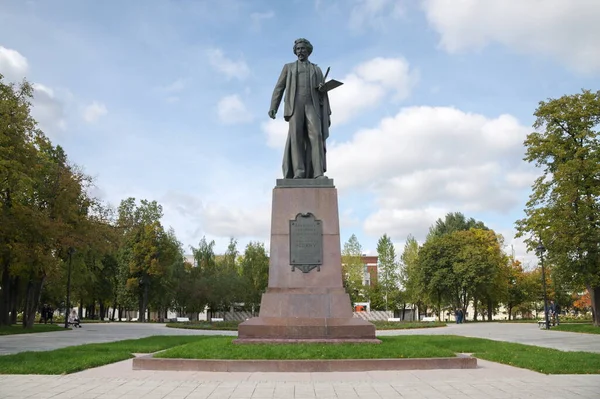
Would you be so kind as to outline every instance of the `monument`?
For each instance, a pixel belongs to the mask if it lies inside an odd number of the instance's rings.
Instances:
[[[335,80],[326,81],[329,69],[324,76],[319,66],[307,61],[314,48],[307,39],[297,39],[293,48],[297,61],[285,64],[274,90],[268,115],[274,120],[282,98],[284,102],[283,118],[290,124],[283,159],[283,179],[277,179],[273,194],[268,288],[262,296],[259,316],[239,324],[237,343],[272,342],[381,342],[376,339],[374,325],[360,318],[354,318],[350,298],[343,288],[340,241],[338,199],[333,180],[326,177],[326,141],[329,135],[331,109],[327,93],[343,84]]]

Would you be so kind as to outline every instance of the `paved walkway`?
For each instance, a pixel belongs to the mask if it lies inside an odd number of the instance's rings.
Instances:
[[[0,399],[38,398],[115,399],[119,398],[172,399],[314,398],[369,399],[407,398],[448,399],[468,398],[473,399],[532,398],[549,399],[598,399],[600,395],[600,375],[547,375],[478,359],[479,368],[471,370],[386,371],[351,373],[223,373],[156,371],[133,371],[130,360],[63,376],[40,376],[0,375]],[[156,335],[215,335],[214,331],[170,329],[158,324],[89,324],[78,330],[0,337],[0,353],[14,353],[26,350],[46,350],[92,342],[107,342]],[[592,335],[540,330],[534,324],[471,323],[438,328],[415,330],[381,331],[378,335],[444,334],[478,337],[543,346],[565,350],[583,350],[600,353],[600,335]],[[236,335],[236,331],[220,333],[226,335]]]
[[[395,330],[379,331],[377,335],[422,335],[426,334],[445,335],[456,335],[481,338],[532,345],[568,351],[583,351],[600,353],[600,334],[588,334],[556,331],[540,329],[536,323],[495,323],[479,322],[481,323],[450,324],[446,327],[437,328],[406,330]]]
[[[26,351],[44,351],[57,349],[65,347],[91,343],[98,343],[111,342],[128,339],[134,339],[157,335],[237,335],[237,331],[188,330],[184,329],[168,328],[164,324],[150,323],[145,324],[137,323],[92,323],[90,324],[82,324],[83,327],[70,330],[39,333],[0,336],[0,355],[16,353]]]
[[[547,399],[598,399],[600,390],[600,375],[546,375],[482,360],[478,369],[464,370],[391,371],[339,373],[228,373],[153,371],[133,371],[129,360],[118,363],[65,376],[0,376],[0,397],[4,399],[41,398],[112,399],[122,398],[165,399],[273,398],[284,399],[296,398],[383,399],[393,398],[464,399],[542,398]]]

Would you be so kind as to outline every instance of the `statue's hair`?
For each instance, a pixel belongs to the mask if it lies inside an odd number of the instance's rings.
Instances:
[[[300,38],[296,40],[295,40],[294,44],[293,49],[294,54],[296,54],[296,48],[297,44],[302,43],[304,43],[307,47],[309,56],[311,55],[313,51],[313,47],[309,40],[308,40],[304,38]]]

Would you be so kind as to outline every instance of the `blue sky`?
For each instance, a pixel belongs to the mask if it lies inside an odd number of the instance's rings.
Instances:
[[[225,250],[230,235],[237,238],[242,248],[249,240],[269,241],[271,192],[279,175],[286,129],[281,109],[275,122],[267,117],[272,89],[284,63],[293,61],[293,41],[306,36],[315,48],[310,60],[331,71],[329,76],[346,83],[331,93],[332,128],[328,146],[328,174],[339,189],[342,243],[354,232],[366,251],[374,254],[377,239],[386,232],[401,249],[408,233],[422,241],[431,223],[448,212],[461,211],[503,234],[509,251],[512,244],[517,256],[532,262],[521,241],[514,239],[514,221],[521,217],[536,170],[523,161],[523,140],[530,131],[538,101],[578,92],[583,88],[597,90],[600,67],[597,39],[600,35],[600,2],[593,0],[315,0],[230,0],[208,1],[176,0],[112,1],[70,0],[42,1],[0,0],[0,71],[9,82],[26,78],[37,85],[33,114],[52,141],[63,146],[71,159],[97,180],[94,194],[115,206],[127,196],[159,201],[165,209],[164,225],[172,226],[188,251],[204,235],[215,240],[219,251]]]

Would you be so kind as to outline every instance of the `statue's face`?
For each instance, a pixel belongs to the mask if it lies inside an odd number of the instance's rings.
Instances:
[[[297,56],[299,61],[304,61],[308,59],[309,53],[308,48],[306,44],[301,42],[296,45],[295,50]]]

